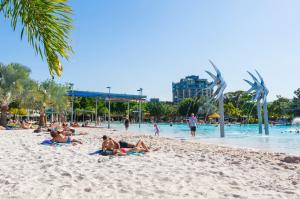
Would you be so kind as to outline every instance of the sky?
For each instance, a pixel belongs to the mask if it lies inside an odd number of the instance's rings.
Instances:
[[[202,78],[210,79],[205,70],[214,71],[208,60],[210,59],[219,67],[227,84],[226,92],[238,90],[247,90],[250,86],[242,79],[251,79],[246,71],[258,70],[263,77],[269,90],[269,100],[275,100],[278,94],[292,99],[294,90],[300,87],[300,0],[229,0],[225,1],[213,0],[119,0],[112,1],[100,0],[84,1],[68,1],[73,8],[74,28],[71,34],[73,53],[68,61],[63,60],[64,72],[61,78],[54,78],[61,83],[68,82],[74,83],[74,88],[79,90],[98,91],[107,92],[106,86],[110,86],[113,93],[120,93],[137,94],[137,88],[143,88],[143,93],[149,97],[158,97],[161,101],[172,100],[172,82],[176,82],[188,75],[198,75]],[[20,30],[13,32],[8,21],[3,20],[3,15],[0,15],[0,62],[7,64],[13,62],[17,62],[27,66],[32,69],[31,78],[40,81],[50,78],[47,63],[40,58],[26,40],[20,40]]]

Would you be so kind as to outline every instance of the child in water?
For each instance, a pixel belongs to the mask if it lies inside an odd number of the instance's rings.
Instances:
[[[159,136],[159,129],[157,123],[154,123],[155,137],[156,135]]]

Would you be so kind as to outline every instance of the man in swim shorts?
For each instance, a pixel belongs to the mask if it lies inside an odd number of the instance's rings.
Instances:
[[[191,135],[194,136],[195,136],[196,129],[197,125],[197,119],[194,115],[194,113],[191,113],[191,117],[189,117],[188,122],[191,132]]]
[[[121,141],[117,142],[111,138],[109,138],[105,135],[101,138],[103,138],[102,148],[103,152],[111,154],[111,155],[116,154],[119,152],[123,153],[125,151],[148,152],[149,152],[149,149],[142,140],[139,140],[136,145],[131,144],[124,141]]]

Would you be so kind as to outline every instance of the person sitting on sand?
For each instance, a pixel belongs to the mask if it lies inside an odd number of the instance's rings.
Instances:
[[[22,121],[20,126],[22,127],[20,128],[27,129],[31,129],[32,125],[33,124],[27,123],[23,120],[24,121]]]
[[[74,143],[76,142],[82,144],[82,142],[78,140],[74,139],[73,139],[69,136],[64,136],[63,134],[59,133],[56,131],[51,131],[50,134],[52,138],[52,140],[51,141],[59,143],[69,143],[74,142]]]

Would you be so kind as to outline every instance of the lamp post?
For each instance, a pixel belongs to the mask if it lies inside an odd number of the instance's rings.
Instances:
[[[140,98],[139,101],[139,129],[141,125],[141,115],[142,117],[141,110],[141,104],[142,90],[144,89],[141,88],[136,91],[139,91]]]
[[[70,85],[70,87],[72,95],[72,103],[71,118],[71,123],[73,123],[73,119],[74,109],[74,95],[73,88],[74,84],[72,83],[68,84]]]
[[[99,125],[98,124],[98,96],[96,99],[96,105],[95,118],[95,126]]]
[[[110,122],[111,118],[110,111],[111,113],[110,106],[110,93],[111,87],[107,86],[109,87],[105,87],[108,89],[109,92],[108,97],[109,102],[108,100],[109,104],[107,105],[109,106],[108,119],[108,128],[110,128]]]
[[[130,122],[130,102],[128,100],[127,109],[127,113],[128,119]]]

